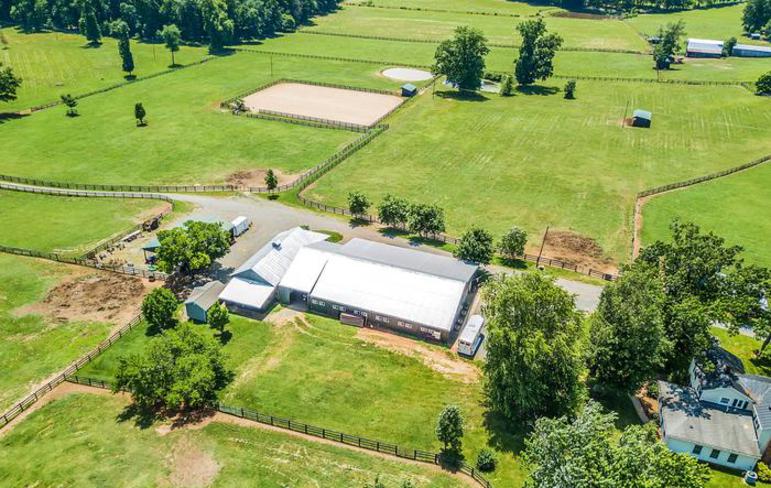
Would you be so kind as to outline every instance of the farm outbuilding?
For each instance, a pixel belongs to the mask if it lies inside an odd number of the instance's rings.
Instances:
[[[301,249],[279,284],[278,299],[285,304],[300,303],[317,313],[340,319],[345,324],[386,328],[437,341],[448,341],[468,299],[478,267],[452,258],[355,238],[343,245],[324,242],[309,245]]]
[[[208,312],[215,303],[217,303],[219,295],[226,286],[218,281],[211,281],[199,287],[195,288],[185,302],[185,309],[187,317],[191,320],[202,323],[206,323],[208,318]]]
[[[732,51],[732,56],[743,57],[771,57],[771,47],[743,44],[736,44]]]
[[[652,121],[652,113],[648,111],[638,109],[633,112],[632,125],[636,127],[643,127],[650,128]]]
[[[403,97],[412,97],[418,94],[418,89],[415,85],[410,83],[407,83],[401,86],[401,93]]]
[[[714,58],[719,58],[722,56],[723,48],[723,41],[702,39],[687,39],[686,55],[689,57]]]

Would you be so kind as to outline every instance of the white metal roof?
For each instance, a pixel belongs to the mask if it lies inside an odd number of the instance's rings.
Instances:
[[[328,252],[317,248],[314,244],[303,248],[298,252],[289,268],[284,275],[279,286],[289,288],[306,294],[310,293],[317,281],[325,266],[330,255]]]
[[[230,276],[238,276],[253,281],[263,281],[272,285],[277,286],[298,252],[303,246],[328,239],[326,234],[306,230],[297,227],[277,235],[236,270]]]
[[[692,38],[687,41],[687,52],[709,53],[718,54],[722,53],[723,41],[714,40],[698,39]]]
[[[461,332],[459,340],[468,343],[473,343],[479,333],[481,329],[484,324],[484,318],[479,315],[472,315],[468,320],[462,332]]]
[[[247,280],[237,277],[233,277],[219,296],[221,300],[253,308],[260,309],[264,308],[272,298],[275,287],[271,285],[261,282]]]
[[[463,298],[466,281],[445,278],[429,274],[341,255],[331,254],[326,263],[311,294],[313,298],[337,303],[418,323],[428,325],[441,330],[451,330],[459,304]]]

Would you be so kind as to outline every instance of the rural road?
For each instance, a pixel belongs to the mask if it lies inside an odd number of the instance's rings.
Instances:
[[[152,193],[159,196],[189,203],[196,207],[190,214],[178,218],[172,225],[191,218],[209,217],[231,220],[237,216],[242,215],[250,218],[254,226],[240,238],[227,256],[221,260],[224,271],[238,266],[275,235],[280,232],[301,225],[306,225],[315,230],[328,230],[338,232],[346,239],[357,237],[438,254],[448,254],[439,249],[400,238],[381,234],[375,226],[362,226],[352,225],[348,219],[344,219],[301,208],[285,205],[259,197],[246,195],[226,196],[214,196],[199,194],[178,194]],[[557,278],[557,284],[575,296],[577,309],[590,312],[596,309],[602,289],[601,286],[561,278]],[[23,184],[0,182],[0,189],[52,193],[64,195],[88,195],[108,197],[114,192],[102,192],[39,187]],[[488,271],[495,273],[513,273],[512,269],[496,266],[487,266]],[[127,196],[133,192],[121,192]]]

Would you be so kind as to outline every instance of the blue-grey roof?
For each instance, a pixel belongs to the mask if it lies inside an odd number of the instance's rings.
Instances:
[[[709,389],[725,387],[732,387],[742,391],[743,387],[738,383],[739,375],[745,372],[741,360],[721,347],[716,341],[705,353],[703,357],[695,358],[694,376],[699,383],[700,389]]]
[[[754,402],[754,411],[760,425],[764,429],[771,428],[771,378],[757,375],[748,375],[743,374],[738,376],[738,383],[746,393]]]
[[[636,118],[640,118],[648,120],[652,120],[652,114],[651,112],[639,109],[635,109],[633,113],[633,117]]]
[[[410,91],[414,91],[418,89],[417,88],[414,84],[408,83],[405,84],[401,86],[402,89]]]
[[[736,44],[733,49],[736,51],[750,51],[764,53],[769,53],[771,56],[771,47],[765,46],[754,45],[744,44]]]
[[[204,310],[208,310],[210,308],[217,302],[219,294],[221,293],[225,286],[224,284],[218,281],[211,281],[193,290],[188,298],[185,302],[185,304],[195,304]]]

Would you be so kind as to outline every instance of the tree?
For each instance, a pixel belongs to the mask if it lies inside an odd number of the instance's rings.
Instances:
[[[599,305],[590,322],[589,370],[591,375],[601,383],[631,393],[635,392],[647,381],[653,378],[663,365],[670,352],[671,345],[666,335],[663,312],[665,297],[663,284],[658,277],[656,269],[644,264],[624,269],[618,281],[607,285],[602,292]]]
[[[78,115],[77,109],[78,101],[72,95],[68,94],[64,94],[60,96],[61,101],[67,108],[66,115],[69,117],[74,117]]]
[[[135,68],[132,54],[130,46],[129,31],[127,24],[122,21],[118,21],[119,27],[117,32],[118,36],[118,48],[122,63],[122,70],[130,76]]]
[[[507,74],[503,76],[501,83],[500,94],[501,96],[505,96],[507,97],[513,95],[514,87],[513,81],[513,77]]]
[[[169,273],[178,270],[184,274],[193,274],[210,266],[213,261],[225,255],[230,247],[230,236],[228,232],[224,231],[219,223],[208,223],[196,221],[186,221],[183,227],[160,231],[158,237],[161,246],[157,253],[158,258],[157,265],[163,271]]]
[[[171,65],[176,67],[175,58],[175,52],[179,51],[181,40],[181,33],[178,27],[174,24],[168,24],[170,25],[165,25],[161,31],[161,36],[163,39],[166,47],[170,52],[172,61]]]
[[[537,79],[544,80],[553,75],[553,59],[557,51],[561,46],[563,41],[561,37],[553,33],[547,33],[546,25],[543,19],[539,17],[535,20],[524,21],[517,25],[517,29],[522,37],[522,41],[519,50],[519,56],[516,61],[515,70],[515,76],[519,85],[523,86],[533,84]]]
[[[565,84],[564,91],[564,98],[567,99],[575,99],[576,81],[574,80],[570,80]]]
[[[517,276],[500,276],[489,281],[483,290],[484,312],[487,319],[487,357],[484,369],[486,384],[485,390],[490,406],[510,420],[533,419],[543,415],[553,416],[573,413],[584,394],[579,378],[583,372],[583,358],[582,345],[584,341],[581,318],[574,308],[573,297],[554,283],[553,278],[539,273],[527,273]]]
[[[230,41],[233,35],[234,29],[234,23],[228,16],[227,5],[224,0],[202,0],[200,4],[201,14],[204,27],[209,37],[210,51],[215,53],[222,51],[226,43]]]
[[[455,405],[446,405],[438,417],[435,430],[437,438],[443,445],[443,453],[452,456],[457,456],[461,453],[462,439],[464,432],[464,420],[460,408]]]
[[[394,196],[390,194],[386,194],[378,206],[378,219],[382,224],[393,227],[400,227],[404,226],[407,220],[409,211],[409,205],[406,200]]]
[[[10,9],[10,16],[13,21],[18,22],[20,26],[25,32],[36,31],[43,29],[48,19],[49,14],[48,9],[48,2],[45,0],[19,0],[14,2]]]
[[[178,306],[178,301],[171,290],[161,287],[153,290],[143,299],[142,306],[142,313],[146,321],[153,327],[161,330],[164,329],[173,328],[176,324],[175,313]]]
[[[141,102],[135,103],[134,111],[134,115],[137,121],[137,126],[146,126],[145,116],[146,118],[146,112]]]
[[[489,232],[479,227],[473,227],[462,235],[461,239],[455,252],[455,256],[459,259],[484,264],[488,264],[492,259],[494,251],[493,238]]]
[[[83,4],[81,16],[79,23],[80,32],[85,36],[91,46],[98,46],[101,42],[101,31],[93,4],[89,0],[85,0]]]
[[[268,190],[271,191],[275,190],[278,185],[278,180],[273,170],[272,169],[268,169],[264,178],[265,184]]]
[[[771,71],[770,71],[760,76],[756,83],[756,93],[759,95],[764,95],[768,96],[771,95]]]
[[[248,111],[248,107],[246,105],[243,99],[237,97],[230,105],[231,112],[235,115],[239,115],[240,114]]]
[[[607,487],[643,488],[703,488],[709,479],[709,468],[687,454],[671,452],[656,436],[655,425],[633,426],[626,428],[620,437],[614,435],[615,413],[605,413],[599,404],[589,401],[580,414],[572,421],[567,418],[540,418],[536,421],[534,430],[526,440],[523,456],[530,470],[525,486],[529,488],[548,488],[559,487],[584,488]]]
[[[358,191],[354,191],[348,193],[348,207],[351,214],[356,217],[363,217],[366,213],[370,205],[369,199],[362,193]]]
[[[228,310],[224,304],[218,302],[210,308],[207,314],[207,320],[209,325],[223,334],[225,330],[225,326],[229,323],[229,314]]]
[[[159,409],[177,410],[184,409],[198,409],[212,405],[216,402],[219,390],[225,387],[232,377],[232,372],[225,366],[225,358],[220,346],[210,335],[199,333],[189,324],[185,323],[174,329],[165,330],[159,338],[151,341],[145,353],[141,355],[134,354],[120,359],[113,391],[127,391],[131,393],[134,402],[141,410],[148,411]]]
[[[437,48],[435,54],[435,62],[431,70],[434,75],[445,75],[447,80],[457,85],[460,90],[476,90],[480,88],[485,66],[484,57],[490,52],[486,44],[486,39],[480,30],[465,26],[460,26],[455,29],[453,39],[442,41]]]
[[[723,45],[722,54],[723,57],[728,57],[732,55],[733,49],[736,45],[738,41],[735,37],[731,37],[725,41]]]
[[[15,75],[11,67],[4,67],[0,61],[0,102],[6,102],[15,100],[17,98],[16,93],[22,82],[22,78]]]
[[[407,225],[409,230],[422,236],[434,235],[445,231],[445,225],[444,210],[436,205],[422,204],[414,204],[409,206],[407,221]]]
[[[673,56],[682,49],[680,40],[685,34],[685,24],[681,19],[677,22],[668,24],[659,28],[658,36],[660,40],[658,44],[654,47],[653,56],[655,64],[655,68],[659,70],[664,69],[669,69]]]
[[[749,33],[759,32],[771,19],[771,3],[767,0],[749,0],[746,4],[743,12],[742,23],[744,30]]]
[[[498,249],[503,256],[513,259],[524,254],[525,247],[527,240],[527,235],[526,231],[517,227],[513,227],[501,237],[501,240]]]

